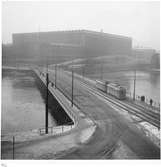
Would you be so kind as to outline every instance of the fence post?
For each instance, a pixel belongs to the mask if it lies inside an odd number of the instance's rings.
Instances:
[[[15,145],[15,137],[13,135],[13,160],[15,157],[14,152],[15,154],[15,147],[14,149]]]

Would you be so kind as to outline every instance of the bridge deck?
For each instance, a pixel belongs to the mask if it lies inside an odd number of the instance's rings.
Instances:
[[[137,126],[134,120],[129,116],[120,114],[120,109],[117,108],[109,103],[104,99],[85,87],[76,77],[74,80],[74,103],[75,105],[72,109],[70,99],[71,101],[71,75],[69,75],[63,71],[59,70],[57,76],[57,90],[49,83],[49,90],[72,119],[74,120],[76,126],[69,132],[63,135],[58,138],[53,136],[47,136],[37,141],[35,141],[20,143],[16,146],[16,150],[20,157],[24,153],[28,152],[33,154],[32,158],[36,159],[39,158],[51,158],[74,159],[84,159],[117,158],[127,158],[134,159],[138,158],[159,159],[160,157],[160,149],[152,142],[146,136]],[[54,75],[54,71],[49,71],[49,78],[50,82],[54,83],[55,81]],[[36,72],[38,76],[45,85],[46,83],[45,77],[41,76],[37,70]],[[82,143],[82,138],[88,138],[93,134],[92,140],[86,140],[86,144],[81,145],[85,141],[84,139]],[[63,152],[58,154],[54,151],[58,150]],[[11,148],[7,148],[6,151],[11,150],[12,153]],[[92,125],[93,129],[89,130],[89,129]],[[95,128],[97,126],[95,133],[93,133]],[[64,152],[64,149],[69,150]]]
[[[127,116],[126,117],[121,114],[119,110],[97,95],[88,89],[76,79],[74,81],[74,102],[80,109],[82,111],[90,118],[95,121],[98,127],[97,129],[95,138],[87,145],[73,153],[64,156],[63,158],[67,158],[72,159],[73,157],[78,158],[105,158],[109,156],[109,152],[113,149],[117,147],[120,141],[125,144],[130,151],[129,158],[160,158],[160,152],[158,147],[152,143],[140,129],[136,125],[134,120]],[[71,75],[67,75],[64,71],[59,70],[57,74],[57,86],[62,93],[69,99],[71,99]],[[54,71],[49,71],[49,80],[53,83],[55,82]],[[122,156],[124,156],[123,154],[122,152]]]

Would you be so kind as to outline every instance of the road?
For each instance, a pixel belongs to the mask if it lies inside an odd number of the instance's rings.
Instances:
[[[76,79],[74,81],[74,103],[87,115],[93,120],[94,120],[97,125],[97,129],[92,139],[86,144],[81,146],[76,150],[60,157],[62,159],[101,159],[114,158],[113,153],[118,150],[118,145],[120,142],[124,144],[128,150],[124,150],[131,153],[125,158],[136,159],[160,159],[160,149],[149,140],[136,125],[118,112],[111,106],[102,99],[95,95],[85,87]],[[66,74],[62,71],[59,70],[57,74],[57,85],[58,89],[62,91],[68,98],[71,98],[71,80],[72,82],[71,75]],[[50,71],[49,74],[49,79],[54,83],[55,79],[54,77],[54,73]],[[124,154],[121,151],[120,154]]]

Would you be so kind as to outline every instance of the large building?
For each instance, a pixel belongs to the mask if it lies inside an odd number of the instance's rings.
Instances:
[[[54,60],[52,59],[58,60],[58,59],[62,61],[67,60],[71,57],[76,57],[74,58],[81,57],[95,56],[110,55],[127,55],[131,54],[132,44],[132,39],[128,37],[117,35],[109,34],[101,32],[90,31],[86,30],[76,30],[74,31],[61,31],[45,32],[21,33],[17,34],[13,34],[12,39],[13,37],[13,46],[15,49],[16,55],[21,55],[19,56],[27,58],[25,57],[31,58],[36,61],[37,60],[43,59],[45,60],[47,56],[49,60]]]
[[[160,53],[156,53],[152,56],[151,61],[151,67],[156,69],[160,69]]]
[[[156,50],[155,49],[145,48],[133,48],[132,50],[132,54],[135,59],[136,57],[136,60],[140,62],[141,64],[141,62],[149,64],[151,63],[151,60],[152,56],[156,54]]]

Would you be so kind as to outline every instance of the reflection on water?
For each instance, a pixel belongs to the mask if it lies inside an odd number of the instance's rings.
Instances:
[[[159,102],[160,102],[160,72],[138,71],[136,73],[136,94],[140,96],[143,95],[149,98],[152,98],[154,101]],[[118,82],[122,85],[126,87],[126,89],[132,93],[133,93],[134,87],[134,71],[119,71],[121,72],[105,73],[104,72],[103,77],[104,79]],[[101,75],[99,74],[93,74],[95,75],[90,75],[91,78],[100,78]]]
[[[37,128],[44,127],[45,121],[45,108],[44,101],[37,87],[36,88],[35,80],[29,72],[25,73],[27,72],[13,71],[5,70],[4,72],[3,70],[2,81],[2,115],[1,113],[2,119],[2,134],[4,133],[8,133],[18,131],[22,131],[29,130]],[[55,125],[55,123],[53,117],[52,117],[49,112],[49,125]]]
[[[148,99],[152,98],[154,101],[159,102],[160,100],[160,73],[156,72],[136,72],[136,94],[142,96],[140,95],[144,95],[149,98]],[[134,77],[134,73],[130,72],[128,73],[132,73],[132,77],[129,79],[130,89],[128,89],[132,92],[133,92],[134,86],[133,81],[134,83],[133,79]]]

